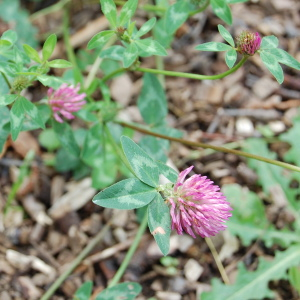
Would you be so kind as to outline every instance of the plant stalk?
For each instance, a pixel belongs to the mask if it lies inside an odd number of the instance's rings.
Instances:
[[[237,70],[247,61],[248,57],[249,56],[244,56],[239,62],[239,63],[229,70],[220,74],[214,75],[204,75],[189,73],[182,72],[178,72],[163,70],[154,69],[146,68],[137,68],[136,71],[145,72],[155,74],[162,74],[168,76],[178,77],[194,79],[199,80],[214,80],[223,78],[231,74]]]
[[[248,158],[255,159],[261,161],[281,167],[293,171],[300,172],[300,167],[294,165],[279,161],[271,159],[261,156],[253,154],[238,150],[230,149],[209,144],[199,142],[195,142],[179,138],[172,137],[156,133],[140,127],[123,121],[114,121],[121,125],[138,131],[143,133],[149,135],[172,141],[177,142],[193,147],[200,147],[206,149],[211,149],[220,152],[228,153]]]
[[[147,223],[148,219],[147,217],[147,213],[145,213],[144,217],[137,232],[132,244],[127,253],[121,265],[109,284],[108,287],[112,287],[118,283],[123,275],[131,260],[136,250],[145,231],[147,227]]]
[[[205,238],[205,240],[213,256],[220,273],[223,280],[225,284],[229,285],[230,283],[230,281],[228,277],[224,267],[222,263],[214,245],[211,239],[209,238]]]
[[[75,53],[70,41],[69,28],[69,5],[64,6],[63,23],[63,34],[64,44],[66,48],[67,56],[69,60],[72,64],[74,69],[74,75],[75,81],[80,83],[82,87],[83,83],[83,77],[77,63]]]

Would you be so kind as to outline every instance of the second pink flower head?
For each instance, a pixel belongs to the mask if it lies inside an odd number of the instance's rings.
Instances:
[[[86,102],[84,99],[87,95],[85,93],[79,94],[80,87],[78,84],[76,87],[72,86],[68,86],[67,84],[62,84],[58,90],[54,90],[50,87],[47,93],[48,97],[48,102],[52,109],[55,120],[60,123],[64,122],[62,118],[63,117],[67,119],[74,119],[73,113],[79,111]]]

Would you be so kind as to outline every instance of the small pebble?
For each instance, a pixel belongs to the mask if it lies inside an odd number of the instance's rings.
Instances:
[[[184,273],[186,278],[190,281],[197,281],[201,275],[204,269],[195,259],[189,259],[187,263],[185,264],[184,269]]]

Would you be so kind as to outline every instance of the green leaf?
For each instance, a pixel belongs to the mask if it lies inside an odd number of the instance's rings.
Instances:
[[[170,214],[170,210],[168,206],[164,201],[160,194],[158,192],[153,201],[149,204],[148,209],[148,223],[149,229],[151,233],[154,237],[157,244],[164,256],[168,255],[170,244],[171,222]]]
[[[64,83],[68,83],[67,81],[62,78],[61,78],[54,76],[45,75],[41,75],[37,77],[38,81],[39,81],[45,86],[51,87],[56,90],[57,89]]]
[[[295,216],[296,220],[296,224],[300,230],[299,212],[300,210],[300,203],[296,200],[297,190],[290,188],[290,183],[292,179],[292,175],[286,172],[280,167],[263,162],[261,162],[254,160],[248,160],[248,163],[251,168],[255,170],[258,175],[258,182],[262,187],[264,192],[268,195],[271,188],[278,187],[282,189],[288,201],[289,207]],[[247,139],[246,143],[244,144],[243,151],[254,154],[257,154],[257,149],[259,149],[261,156],[273,159],[276,159],[276,154],[269,151],[266,142],[262,139],[250,138],[252,139]]]
[[[18,39],[18,37],[17,33],[13,30],[12,31],[11,29],[6,31],[2,34],[1,39],[1,40],[5,40],[10,42],[12,44],[16,43]]]
[[[152,125],[156,124],[161,123],[164,118],[166,117],[167,113],[167,102],[164,90],[161,85],[159,81],[155,75],[149,73],[145,73],[143,77],[143,86],[138,99],[138,107],[145,122]]]
[[[269,289],[268,284],[271,280],[275,280],[285,278],[287,269],[300,263],[300,245],[290,246],[288,250],[282,252],[276,251],[275,260],[269,261],[259,256],[259,264],[257,269],[253,272],[248,271],[242,263],[239,263],[238,268],[238,272],[235,284],[231,285],[223,285],[218,279],[212,280],[212,291],[201,295],[201,299],[206,300],[239,300],[262,299],[266,297],[273,299],[275,296],[273,292]]]
[[[73,155],[64,148],[60,148],[57,152],[55,158],[55,169],[59,172],[66,172],[70,171],[75,170],[80,167],[80,162],[79,158]]]
[[[42,63],[41,57],[40,59],[38,52],[35,49],[30,46],[26,44],[25,45],[24,43],[23,48],[25,52],[31,60],[36,61],[34,62]]]
[[[118,26],[123,26],[128,22],[130,21],[134,14],[136,10],[138,4],[138,0],[128,0],[124,5],[122,8],[120,13]]]
[[[1,152],[9,134],[10,134],[9,122],[10,120],[10,113],[9,109],[5,106],[0,106],[0,152]]]
[[[38,138],[39,142],[40,143],[42,147],[46,148],[47,150],[51,152],[59,148],[61,144],[60,143],[53,129],[51,128],[47,129],[46,129],[41,132]]]
[[[226,44],[218,42],[209,42],[198,45],[194,48],[197,50],[204,51],[216,51],[214,52],[223,51],[227,51],[232,50],[232,47]]]
[[[228,67],[231,68],[233,67],[236,61],[237,57],[237,52],[236,50],[232,48],[232,49],[227,51],[226,53],[225,60]]]
[[[91,294],[92,292],[93,282],[91,281],[86,281],[77,289],[74,295],[74,296],[73,300],[85,300],[90,299]]]
[[[97,189],[103,189],[117,181],[116,180],[119,165],[119,161],[117,157],[114,153],[115,152],[110,152],[108,153],[102,153],[100,157],[96,160],[96,164],[92,167],[92,186]]]
[[[61,144],[63,148],[64,148],[70,153],[77,157],[79,154],[80,150],[78,145],[76,142],[73,131],[69,124],[65,123],[60,123],[54,120],[53,119],[52,125],[57,137]]]
[[[6,95],[0,96],[0,106],[6,106],[14,102],[19,96],[19,95],[12,94],[14,95],[12,95],[8,94]]]
[[[160,19],[159,19],[154,27],[153,32],[154,37],[162,46],[166,48],[170,48],[171,43],[174,37],[173,35],[168,34],[167,30],[167,26],[165,17],[164,17]]]
[[[13,27],[18,36],[18,42],[21,44],[26,43],[34,47],[38,46],[36,38],[38,36],[38,32],[36,28],[32,25],[30,20],[30,16],[27,10],[23,9],[23,5],[21,5],[21,0],[0,0],[0,17],[1,21],[5,24],[10,24],[9,27]],[[17,39],[13,42],[15,43]]]
[[[119,61],[123,61],[123,60],[125,49],[124,47],[117,45],[115,45],[101,51],[100,55],[100,58],[106,58]]]
[[[138,57],[138,49],[135,43],[133,42],[127,46],[127,47],[124,52],[123,63],[124,68],[128,68],[129,67],[135,62]]]
[[[288,278],[293,287],[297,290],[298,293],[300,293],[300,271],[299,266],[293,266],[295,267],[291,267],[288,272]]]
[[[300,62],[298,61],[294,58],[287,52],[282,49],[274,48],[267,51],[270,53],[274,56],[276,57],[277,61],[283,64],[295,69],[300,70]]]
[[[117,19],[116,6],[113,0],[100,0],[101,8],[103,13],[106,17],[113,28],[116,28],[117,26]]]
[[[44,128],[45,128],[44,123],[39,114],[37,107],[24,97],[20,96],[15,102],[13,106],[12,107],[10,115],[11,125],[11,132],[13,140],[16,140],[17,137],[22,128],[22,125],[26,115],[30,117],[39,127]]]
[[[9,47],[12,45],[9,41],[5,40],[2,40],[1,38],[0,43],[0,47],[6,47],[4,48]]]
[[[81,157],[85,163],[89,165],[90,166],[97,165],[96,161],[99,157],[99,160],[104,150],[103,147],[104,142],[103,129],[101,124],[97,123],[89,129],[85,139],[81,153]]]
[[[48,66],[54,68],[69,68],[73,66],[72,63],[66,60],[62,59],[56,59],[54,60],[53,60],[49,62],[48,61]]]
[[[56,45],[57,41],[57,38],[55,34],[51,34],[46,40],[43,46],[42,51],[43,60],[44,62],[48,60],[52,54]]]
[[[227,29],[225,29],[225,27],[221,25],[218,25],[218,29],[221,35],[224,39],[225,40],[233,47],[235,47],[234,39],[233,38]]]
[[[104,290],[99,294],[97,296],[95,300],[131,300],[135,299],[138,294],[140,293],[142,288],[140,284],[133,282],[124,282],[111,287]]]
[[[292,162],[299,166],[300,166],[300,154],[299,156],[300,142],[299,136],[300,128],[300,120],[296,119],[293,123],[293,127],[291,128],[286,132],[280,135],[279,139],[282,141],[288,142],[291,146],[289,150],[285,153],[284,158],[287,161]]]
[[[106,30],[108,31],[103,31],[99,33],[98,33],[92,37],[92,38],[88,43],[87,48],[91,50],[92,49],[96,48],[100,48],[103,47],[112,36],[116,34],[115,33],[113,30]]]
[[[227,0],[225,1],[229,4],[233,4],[240,3],[248,2],[250,0]]]
[[[146,39],[138,40],[136,42],[137,46],[142,50],[149,56],[151,55],[166,56],[167,54],[167,52],[163,46],[158,42],[149,38],[150,39]]]
[[[266,36],[262,38],[261,47],[260,45],[260,50],[263,50],[277,48],[279,43],[277,37],[273,35],[269,36]]]
[[[211,0],[210,2],[213,10],[216,15],[226,23],[229,25],[233,24],[232,23],[232,17],[230,9],[226,2],[223,0]]]
[[[157,187],[158,183],[159,176],[158,172],[158,168],[156,164],[150,156],[143,150],[133,141],[129,138],[125,136],[121,136],[121,141],[122,147],[125,155],[136,176],[142,181],[152,187]]]
[[[25,113],[23,108],[21,99],[18,99],[14,104],[10,112],[11,131],[12,139],[15,140],[19,134],[20,130],[21,132],[22,124],[23,122],[25,117]]]
[[[284,77],[283,71],[277,60],[275,56],[271,55],[271,54],[264,51],[261,51],[260,54],[262,61],[267,68],[272,74],[275,77],[279,84],[282,84]]]
[[[300,243],[300,237],[298,233],[287,230],[276,230],[272,224],[270,224],[266,217],[265,208],[262,201],[256,193],[250,191],[246,188],[243,188],[236,184],[231,184],[229,185],[223,185],[222,191],[226,197],[230,200],[231,205],[234,209],[234,213],[227,223],[226,223],[231,234],[239,236],[244,246],[249,246],[252,241],[259,239],[263,240],[268,248],[275,244],[285,247],[289,246],[293,243]]]
[[[146,184],[142,183],[139,179],[135,178],[130,178],[121,181],[105,189],[93,197],[93,202],[96,204],[103,207],[119,209],[133,209],[137,208],[142,207],[150,203],[158,192],[152,187]]]
[[[147,33],[154,27],[156,22],[156,18],[154,17],[150,19],[145,23],[144,23],[137,33],[134,36],[134,38],[138,39],[139,38]]]
[[[189,14],[189,6],[188,2],[184,1],[179,1],[169,7],[166,13],[166,23],[167,25],[166,30],[169,35],[173,34],[187,19]]]
[[[177,171],[174,170],[174,169],[163,163],[158,161],[157,164],[157,165],[159,169],[159,174],[163,175],[164,176],[173,183],[175,183],[177,181],[178,175]]]
[[[157,138],[153,136],[143,136],[139,143],[139,144],[143,150],[145,150],[153,159],[165,162],[167,160],[165,143],[164,142],[162,139]]]
[[[37,113],[41,120],[42,124],[46,124],[51,115],[51,110],[48,104],[37,104],[36,107],[38,112]],[[32,120],[30,119],[26,119],[25,117],[25,119],[22,126],[22,131],[34,130],[40,128],[39,124],[36,122],[32,122]]]

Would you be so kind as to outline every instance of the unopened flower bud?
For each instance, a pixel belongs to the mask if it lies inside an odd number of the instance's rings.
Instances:
[[[242,54],[247,55],[251,55],[251,56],[255,54],[257,50],[259,50],[261,44],[261,40],[262,40],[258,32],[254,33],[249,31],[243,31],[239,36],[237,39],[237,51]]]
[[[30,85],[30,82],[28,78],[24,76],[20,76],[16,77],[12,85],[12,89],[19,92],[26,88]]]

